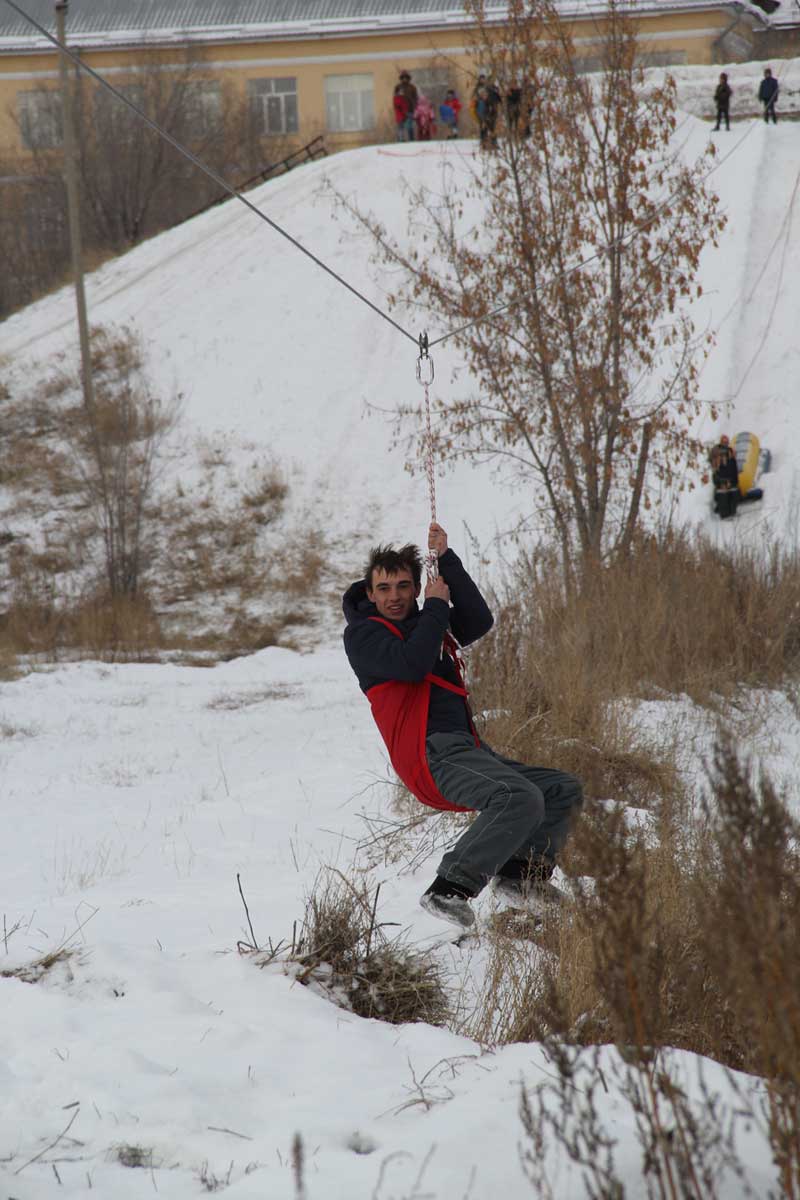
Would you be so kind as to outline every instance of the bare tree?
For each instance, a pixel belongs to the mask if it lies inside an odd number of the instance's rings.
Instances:
[[[80,153],[83,234],[88,260],[119,251],[194,214],[219,196],[220,188],[143,121],[124,102],[81,71],[70,74],[75,89]],[[64,276],[70,265],[60,145],[61,116],[59,92],[39,93],[35,106],[12,115],[31,157],[23,164],[10,158],[0,163],[0,257],[5,265],[0,277],[0,317],[31,301]],[[253,101],[217,79],[194,57],[187,55],[182,63],[167,67],[155,54],[144,54],[123,80],[114,79],[115,88],[235,187],[287,155],[292,135],[266,134]]]
[[[129,329],[112,333],[99,327],[92,331],[92,362],[95,386],[95,404],[90,409],[85,402],[73,413],[68,436],[74,453],[83,501],[91,516],[93,529],[101,538],[106,579],[111,597],[136,595],[149,557],[146,537],[148,504],[152,501],[159,454],[178,417],[178,401],[164,405],[153,393],[143,371],[143,353],[138,339]]]
[[[176,223],[216,197],[221,188],[187,160],[119,98],[81,72],[76,78],[82,189],[95,240],[114,251],[137,242],[143,236]],[[126,82],[114,86],[170,136],[186,146],[219,173],[238,182],[260,162],[261,151],[246,104],[208,72],[201,63],[187,55],[183,63],[168,70],[154,56],[144,56]]]
[[[577,550],[584,565],[628,550],[654,480],[672,483],[697,460],[700,449],[687,430],[697,405],[697,367],[704,350],[690,319],[688,302],[701,292],[695,277],[702,246],[715,240],[724,222],[705,180],[711,152],[687,166],[676,147],[676,99],[673,79],[649,85],[637,60],[636,29],[615,0],[596,29],[601,72],[581,76],[571,36],[551,0],[513,0],[502,34],[485,20],[481,2],[473,0],[477,31],[473,61],[494,88],[479,155],[464,187],[449,186],[441,196],[424,189],[411,195],[413,244],[405,244],[371,218],[349,207],[372,232],[384,261],[403,267],[406,283],[396,297],[423,306],[451,327],[469,326],[456,339],[471,368],[475,390],[442,402],[436,437],[440,457],[471,456],[510,463],[531,490],[531,511],[544,507],[568,561]],[[481,213],[477,227],[473,223],[476,199]]]

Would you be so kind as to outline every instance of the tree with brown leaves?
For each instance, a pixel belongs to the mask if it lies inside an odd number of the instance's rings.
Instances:
[[[512,0],[506,26],[487,22],[480,0],[473,1],[477,29],[474,58],[505,99],[495,141],[460,163],[461,174],[438,197],[426,188],[411,195],[411,224],[417,245],[405,245],[370,217],[356,213],[375,238],[384,261],[403,268],[407,283],[395,297],[433,311],[448,329],[465,327],[455,338],[471,370],[471,390],[439,403],[435,450],[442,461],[463,455],[510,465],[530,491],[530,512],[545,515],[568,563],[578,554],[583,566],[628,552],[639,521],[661,484],[681,484],[698,464],[701,448],[689,431],[697,407],[697,372],[710,339],[697,336],[690,315],[690,302],[701,294],[697,274],[701,250],[724,226],[716,197],[705,184],[713,149],[688,166],[680,152],[674,79],[649,82],[639,64],[636,28],[616,0],[596,27],[595,55],[603,69],[582,75],[570,33],[550,0]],[[482,215],[474,225],[476,199]]]

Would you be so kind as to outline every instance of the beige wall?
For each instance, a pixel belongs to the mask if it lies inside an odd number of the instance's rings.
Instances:
[[[301,144],[318,133],[325,133],[329,150],[392,137],[391,96],[400,68],[414,70],[450,67],[456,87],[461,82],[462,100],[469,84],[466,75],[469,32],[466,28],[361,34],[263,42],[253,41],[204,46],[197,54],[208,71],[243,97],[249,80],[291,76],[297,79],[299,129],[292,141]],[[644,53],[675,62],[713,63],[715,42],[732,23],[728,11],[711,5],[706,11],[662,15],[639,22]],[[54,51],[35,54],[0,54],[0,155],[5,161],[18,155],[21,165],[31,156],[22,143],[17,117],[20,92],[58,87],[58,62]],[[326,77],[371,75],[374,107],[374,129],[358,132],[331,132],[326,119]],[[141,49],[112,49],[84,51],[85,61],[115,84],[125,83],[141,54]],[[591,67],[592,43],[597,35],[596,23],[575,22],[574,33],[578,55]],[[182,51],[149,50],[167,70],[184,60]],[[270,137],[264,138],[265,157],[268,161]]]

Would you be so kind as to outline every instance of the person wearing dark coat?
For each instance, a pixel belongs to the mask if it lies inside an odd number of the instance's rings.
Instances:
[[[713,475],[713,481],[715,492],[715,510],[722,520],[736,515],[739,497],[738,468],[735,456],[727,443],[727,438],[725,443],[714,448],[716,466]]]
[[[764,106],[764,119],[767,124],[771,115],[773,123],[778,123],[775,108],[779,91],[779,84],[777,79],[773,76],[770,68],[765,68],[764,75],[759,87],[758,98]]]
[[[423,607],[416,604],[421,590],[422,560],[417,546],[379,546],[372,551],[363,578],[350,585],[342,601],[346,620],[344,645],[348,660],[367,699],[397,775],[419,801],[438,810],[475,812],[476,817],[438,865],[436,877],[419,901],[427,911],[467,928],[475,922],[469,903],[491,880],[496,891],[516,901],[556,902],[561,895],[549,881],[573,818],[583,799],[579,780],[563,771],[525,765],[495,752],[476,732],[461,668],[459,649],[483,637],[493,625],[493,617],[480,591],[448,544],[446,532],[432,521],[427,544],[438,560],[438,576],[426,582]]]
[[[726,73],[722,73],[715,91],[714,96],[716,107],[716,120],[715,131],[720,130],[722,119],[725,121],[726,130],[730,131],[729,107],[732,90],[728,82],[728,77]]]
[[[403,138],[398,140],[414,141],[414,116],[418,101],[418,91],[411,78],[409,71],[402,71],[399,76],[399,82],[394,88],[395,106],[395,113],[397,114],[398,100],[405,101],[406,112],[402,122]]]

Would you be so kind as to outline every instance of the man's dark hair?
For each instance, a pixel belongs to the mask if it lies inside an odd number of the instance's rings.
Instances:
[[[364,577],[367,589],[372,591],[372,578],[374,570],[383,570],[389,575],[395,574],[402,570],[410,570],[416,587],[420,586],[422,571],[422,558],[419,548],[413,544],[407,544],[396,550],[392,544],[384,545],[379,545],[371,550],[365,569]]]

